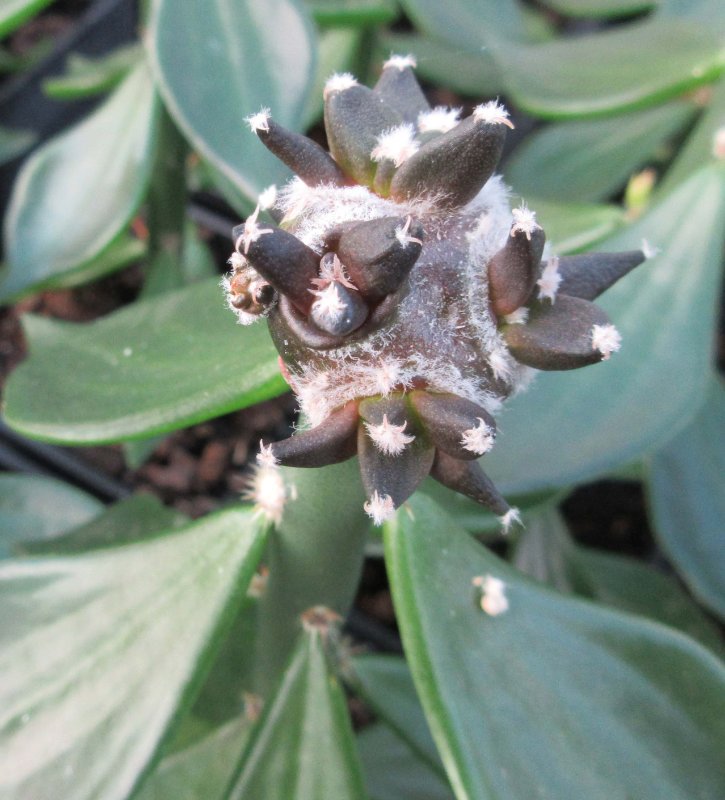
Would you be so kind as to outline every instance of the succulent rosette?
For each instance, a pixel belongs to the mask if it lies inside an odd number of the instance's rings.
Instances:
[[[286,378],[298,398],[305,425],[290,438],[261,448],[260,461],[267,470],[278,464],[312,468],[358,456],[367,499],[365,508],[377,525],[392,515],[427,475],[493,510],[507,527],[518,517],[482,469],[480,459],[493,447],[496,435],[495,415],[506,398],[526,387],[536,370],[569,370],[605,360],[620,347],[619,333],[592,300],[646,258],[642,251],[561,256],[546,251],[544,231],[526,205],[511,210],[507,187],[495,172],[511,122],[507,110],[495,100],[478,106],[463,120],[458,109],[430,107],[414,76],[412,57],[392,56],[372,90],[345,73],[334,75],[326,84],[324,119],[330,153],[311,139],[281,127],[265,108],[247,120],[261,142],[297,174],[281,191],[265,191],[255,212],[234,231],[235,250],[225,283],[229,305],[244,325],[266,316]],[[280,221],[278,226],[259,222],[260,209],[269,209]]]

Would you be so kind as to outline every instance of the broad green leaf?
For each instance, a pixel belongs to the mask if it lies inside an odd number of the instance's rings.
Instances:
[[[123,46],[99,58],[90,58],[73,52],[67,59],[65,75],[49,77],[43,81],[42,87],[45,94],[57,100],[70,100],[84,98],[106,92],[118,84],[130,69],[137,65],[143,56],[141,44],[136,43]]]
[[[58,480],[37,475],[0,473],[0,559],[9,556],[15,546],[29,539],[50,539],[91,520],[103,511],[103,504],[91,495]]]
[[[642,800],[687,800],[720,798],[725,782],[721,753],[725,740],[725,669],[708,650],[669,628],[584,601],[564,597],[529,580],[461,532],[431,501],[413,497],[410,514],[403,512],[386,528],[386,561],[403,641],[421,701],[457,797],[478,800],[548,797],[558,800],[602,800],[625,796]],[[503,581],[482,591],[472,583],[476,578]],[[490,614],[482,609],[480,592],[485,591]]]
[[[149,494],[137,494],[117,502],[90,520],[66,530],[62,531],[58,536],[40,538],[36,534],[21,541],[16,551],[27,554],[61,554],[66,555],[140,541],[153,535],[169,534],[188,521],[183,515],[165,506],[155,497]]]
[[[309,94],[306,108],[303,119],[303,128],[308,129],[322,118],[324,101],[323,96],[325,84],[332,74],[348,72],[355,73],[361,45],[363,40],[364,31],[356,26],[332,28],[322,31],[319,38],[319,45],[317,66],[312,89]]]
[[[541,373],[527,392],[513,399],[499,418],[499,439],[484,465],[503,491],[514,494],[573,484],[634,460],[668,440],[690,420],[704,397],[710,376],[712,345],[725,216],[724,169],[712,168],[699,172],[634,224],[598,245],[600,251],[616,251],[641,248],[643,238],[662,252],[626,277],[598,300],[622,334],[622,349],[608,361],[570,373]]]
[[[416,27],[430,36],[447,42],[457,48],[462,48],[472,51],[481,51],[491,37],[499,37],[514,40],[523,37],[523,18],[519,3],[514,0],[449,0],[445,4],[435,0],[402,0],[402,5]]]
[[[270,697],[237,769],[237,775],[225,800],[240,800],[250,798],[281,798],[288,800],[365,800],[365,793],[344,694],[336,678],[329,670],[320,631],[312,628],[303,632],[292,658],[275,693]]]
[[[306,4],[315,21],[321,26],[336,26],[363,27],[390,24],[400,15],[395,0],[306,0]]]
[[[625,184],[630,175],[652,158],[661,143],[685,125],[695,112],[693,104],[677,101],[651,109],[629,113],[606,119],[579,120],[549,125],[527,137],[505,166],[505,177],[516,192],[546,199],[585,202],[606,200]]]
[[[38,800],[127,799],[150,765],[173,721],[186,709],[226,629],[238,607],[264,547],[264,531],[248,511],[234,510],[206,518],[171,536],[72,557],[5,561],[0,568],[0,642],[0,670],[3,676],[0,693],[0,796]]]
[[[0,37],[4,37],[18,27],[24,22],[50,4],[53,0],[4,0],[0,9]]]
[[[490,40],[491,51],[506,76],[507,89],[517,104],[534,115],[551,118],[560,118],[601,115],[653,105],[712,80],[725,69],[725,56],[719,31],[710,28],[705,19],[702,23],[665,16],[656,16],[644,20],[594,33],[533,45],[520,44],[510,41]]]
[[[725,79],[722,79],[711,87],[712,94],[707,107],[694,130],[687,139],[666,173],[663,180],[656,188],[658,195],[664,196],[702,167],[712,163],[716,160],[715,146],[717,133],[725,127]]]
[[[31,130],[24,130],[9,128],[4,126],[0,126],[0,165],[15,159],[32,146],[37,138],[35,132]]]
[[[721,618],[725,618],[725,561],[722,556],[725,549],[725,439],[725,387],[721,380],[713,380],[706,403],[688,427],[652,457],[647,481],[656,536],[666,553],[696,596]]]
[[[190,746],[165,757],[144,782],[139,793],[134,796],[134,800],[216,800],[221,800],[231,778],[234,766],[246,744],[251,730],[251,722],[243,717],[237,717]]]
[[[384,720],[432,772],[445,782],[445,773],[432,738],[408,667],[404,659],[397,656],[370,654],[356,657],[353,662],[353,683],[355,689],[378,717]]]
[[[561,254],[586,250],[622,226],[624,219],[624,212],[618,206],[606,204],[581,204],[544,200],[526,196],[525,203],[536,212],[537,218],[546,231],[547,239],[552,245],[556,253]]]
[[[634,559],[597,551],[576,545],[570,537],[564,521],[554,507],[526,517],[526,525],[516,545],[513,563],[524,572],[564,593],[572,593],[595,600],[618,609],[640,615],[680,630],[717,652],[723,653],[722,638],[713,624],[681,587],[677,580]]]
[[[61,443],[108,442],[149,436],[183,427],[281,394],[286,387],[277,367],[277,356],[264,323],[241,329],[225,306],[216,280],[206,281],[128,306],[98,321],[81,325],[30,316],[24,318],[32,355],[14,372],[5,389],[5,419],[16,429],[33,437]],[[36,391],[40,385],[53,385],[53,394]]]
[[[573,17],[596,18],[622,17],[626,15],[639,13],[650,9],[657,4],[657,0],[543,0],[544,4],[562,14]]]
[[[423,35],[382,31],[378,38],[378,49],[383,56],[387,57],[391,52],[403,54],[412,53],[417,59],[416,76],[435,85],[449,88],[458,93],[475,97],[494,95],[503,89],[503,78],[496,64],[488,52],[483,51],[479,46],[473,49],[464,48],[454,43],[445,41],[433,34],[429,36]]]
[[[446,781],[428,767],[392,729],[383,723],[376,723],[363,729],[356,738],[358,752],[362,765],[367,789],[370,800],[453,800],[453,795]]]
[[[9,271],[0,285],[0,300],[49,285],[60,276],[82,268],[101,253],[123,230],[142,202],[150,175],[157,107],[152,80],[145,64],[140,64],[98,109],[76,126],[45,144],[26,161],[15,184],[5,222],[5,233]]]
[[[363,565],[366,539],[372,522],[363,510],[364,497],[357,458],[319,469],[283,468],[280,474],[285,483],[287,499],[280,522],[271,533],[266,560],[269,576],[258,610],[258,632],[255,648],[253,690],[265,698],[276,683],[289,658],[299,627],[299,616],[310,607],[324,605],[344,617],[353,603]]]
[[[314,73],[315,50],[314,33],[306,15],[296,0],[215,0],[203,3],[190,3],[185,0],[159,0],[154,6],[150,44],[152,57],[160,90],[172,115],[195,149],[251,200],[269,184],[282,182],[288,173],[250,131],[245,118],[268,106],[277,121],[295,129],[301,122]]]

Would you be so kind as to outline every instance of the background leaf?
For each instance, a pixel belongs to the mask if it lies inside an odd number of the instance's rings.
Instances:
[[[605,119],[579,120],[548,125],[528,136],[506,164],[504,171],[507,182],[519,193],[545,199],[585,202],[606,200],[625,184],[630,175],[651,159],[659,145],[687,123],[696,111],[692,104],[678,101],[642,111],[632,112]]]
[[[323,26],[338,26],[361,27],[390,24],[400,15],[395,0],[307,0],[306,4],[317,23]]]
[[[9,425],[36,438],[65,443],[109,442],[163,433],[249,405],[282,393],[287,387],[279,373],[276,354],[264,323],[241,329],[225,306],[217,280],[200,282],[180,290],[138,302],[97,321],[81,325],[29,316],[24,319],[32,355],[14,372],[5,389],[5,418]],[[38,385],[53,385],[54,393],[37,392]]]
[[[103,504],[94,497],[74,487],[55,479],[39,475],[0,473],[0,558],[8,557],[15,545],[28,539],[50,539],[93,519],[103,511]]]
[[[278,122],[292,128],[299,127],[314,74],[315,52],[314,32],[304,11],[296,0],[210,0],[204,3],[189,3],[184,0],[159,0],[154,6],[150,42],[152,58],[161,92],[172,115],[195,149],[252,201],[267,185],[283,182],[288,172],[251,133],[244,118],[268,106]]]
[[[277,689],[268,702],[238,768],[238,774],[225,800],[240,800],[248,798],[284,798],[288,800],[321,800],[328,797],[337,800],[365,800],[361,771],[355,750],[354,740],[343,692],[334,675],[329,672],[321,638],[324,634],[317,630],[305,630]]]
[[[618,283],[596,302],[608,311],[623,336],[622,350],[605,363],[567,373],[541,373],[528,391],[512,400],[499,419],[499,436],[496,447],[486,459],[486,468],[502,490],[515,494],[576,483],[633,460],[671,438],[694,414],[703,399],[711,374],[712,340],[725,218],[724,169],[712,168],[699,172],[633,225],[597,246],[604,251],[638,249],[644,238],[663,252]]]
[[[725,562],[722,557],[725,540],[725,486],[723,480],[725,473],[725,387],[722,380],[713,379],[705,404],[690,425],[651,458],[647,482],[656,536],[663,548],[695,595],[721,618],[725,618]]]
[[[572,17],[599,18],[619,17],[648,10],[657,4],[657,0],[544,0],[545,5],[561,13]]]
[[[703,23],[661,15],[599,32],[532,45],[493,39],[489,42],[494,57],[506,76],[507,89],[516,103],[531,114],[549,118],[589,116],[633,109],[655,104],[714,79],[725,67],[720,32]]]
[[[583,204],[544,200],[529,196],[524,198],[528,206],[535,209],[537,218],[546,231],[547,239],[557,254],[561,254],[585,250],[620,228],[624,222],[624,213],[620,207],[608,204]]]
[[[143,51],[140,44],[135,43],[120,47],[99,58],[90,58],[81,54],[71,53],[66,62],[66,74],[45,79],[41,85],[46,96],[59,100],[73,100],[92,96],[106,92],[115,86],[124,76],[131,69],[143,59]]]
[[[151,762],[170,724],[187,706],[223,633],[238,607],[265,545],[263,531],[249,512],[234,510],[207,518],[172,536],[75,557],[4,561],[0,568],[0,598],[2,602],[0,668],[4,677],[0,690],[0,796],[40,800],[100,798],[114,800],[128,797]]]
[[[36,139],[36,135],[34,131],[17,129],[0,126],[0,165],[10,161],[19,156],[33,145]]]
[[[5,36],[53,1],[51,0],[4,0],[0,13],[0,36]]]
[[[8,270],[0,287],[0,301],[43,286],[59,276],[81,267],[100,254],[124,229],[143,199],[150,175],[157,106],[150,74],[144,64],[139,64],[102,106],[73,128],[48,142],[26,161],[15,184],[5,222]]]
[[[461,532],[430,501],[414,496],[409,514],[402,510],[385,530],[387,563],[398,620],[417,689],[457,797],[492,800],[546,796],[559,800],[629,796],[642,800],[718,798],[723,788],[722,744],[725,740],[725,671],[715,656],[688,638],[665,627],[565,597],[534,584]],[[503,581],[508,608],[494,617],[482,611],[473,578],[491,576]]]
[[[717,628],[686,593],[676,579],[638,560],[580,546],[571,539],[565,522],[556,508],[552,507],[526,517],[526,525],[515,546],[513,563],[524,572],[566,594],[574,594],[595,600],[617,609],[640,615],[682,631],[718,653],[723,654],[722,638]]]

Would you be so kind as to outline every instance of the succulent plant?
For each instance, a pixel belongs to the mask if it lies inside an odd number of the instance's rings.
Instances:
[[[262,143],[298,175],[278,193],[270,186],[252,215],[235,230],[231,273],[225,281],[229,304],[244,325],[266,316],[287,379],[309,426],[284,441],[261,447],[260,468],[324,466],[358,455],[367,498],[365,509],[378,525],[408,498],[427,475],[493,510],[506,528],[518,517],[490,480],[477,460],[492,448],[496,435],[495,415],[504,399],[525,388],[536,370],[568,370],[605,360],[620,347],[620,336],[603,311],[591,301],[646,258],[642,250],[557,257],[545,245],[545,233],[525,204],[511,210],[507,188],[495,173],[511,120],[497,100],[477,106],[469,117],[460,121],[460,109],[430,107],[413,74],[413,57],[392,56],[373,89],[360,85],[351,74],[336,74],[326,83],[324,120],[330,150],[277,124],[267,108],[247,119]],[[261,208],[282,215],[279,227],[259,223]]]

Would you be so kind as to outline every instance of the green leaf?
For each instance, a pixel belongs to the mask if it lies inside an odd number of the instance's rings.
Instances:
[[[715,162],[715,137],[725,123],[725,78],[711,87],[712,94],[707,107],[694,130],[689,136],[665,175],[663,180],[656,188],[658,195],[664,196],[702,167]]]
[[[0,794],[7,797],[121,800],[129,796],[147,770],[174,720],[187,708],[221,638],[236,611],[263,551],[265,534],[248,511],[234,510],[207,518],[169,537],[73,557],[6,561],[0,567],[0,600],[2,604],[0,664],[3,680],[0,690]]]
[[[143,52],[140,44],[136,43],[118,48],[110,53],[99,58],[90,58],[73,52],[66,60],[66,74],[45,79],[42,84],[43,91],[48,96],[57,100],[72,100],[84,98],[107,92],[119,83],[123,78],[143,57]]]
[[[225,800],[240,800],[244,798],[283,798],[287,800],[365,800],[362,777],[343,691],[327,664],[320,630],[312,629],[304,631],[278,688],[268,702],[239,765],[237,775]]]
[[[706,392],[711,370],[712,339],[725,217],[724,170],[713,168],[699,172],[633,225],[597,246],[604,251],[638,249],[644,238],[663,252],[625,278],[596,302],[606,309],[623,336],[622,349],[607,362],[567,373],[541,373],[529,390],[511,401],[499,421],[500,434],[496,447],[485,460],[485,468],[503,491],[515,494],[573,484],[630,462],[669,439],[694,415]]]
[[[445,772],[437,752],[413,683],[410,671],[404,659],[389,655],[362,655],[353,660],[354,687],[377,716],[382,719],[408,746],[419,760],[423,761],[429,770],[441,780],[445,781]]]
[[[249,738],[252,723],[244,717],[237,717],[190,746],[164,758],[144,782],[139,793],[134,796],[134,800],[216,800],[221,800],[231,778],[234,765]]]
[[[497,37],[515,40],[521,37],[524,29],[523,17],[518,3],[513,0],[449,0],[445,4],[435,0],[402,0],[402,4],[406,12],[416,27],[430,36],[447,42],[455,47],[480,53],[488,38]]]
[[[717,652],[723,653],[722,639],[717,628],[683,590],[678,581],[649,566],[633,559],[601,552],[575,544],[570,537],[564,521],[554,507],[527,517],[525,528],[516,544],[513,563],[524,572],[566,594],[572,593],[595,600],[618,609],[640,615],[680,630]]]
[[[413,54],[416,58],[418,65],[416,71],[417,76],[435,85],[449,88],[458,93],[475,97],[494,95],[503,89],[503,78],[492,57],[478,46],[474,49],[468,49],[432,36],[382,31],[378,38],[378,49],[386,58],[390,53]]]
[[[689,426],[652,457],[649,465],[648,486],[656,537],[695,595],[721,618],[725,618],[725,564],[722,557],[725,540],[725,487],[722,482],[725,471],[725,443],[723,436],[725,421],[725,387],[722,381],[713,379],[705,404]]]
[[[150,74],[142,63],[131,72],[114,93],[94,112],[73,128],[48,142],[27,160],[15,184],[5,224],[5,232],[9,270],[0,286],[0,300],[52,284],[60,276],[82,268],[99,255],[123,230],[143,200],[150,174],[157,106]]]
[[[16,545],[28,539],[50,539],[91,520],[103,511],[103,504],[91,495],[58,480],[37,475],[0,473],[0,558],[8,557]]]
[[[306,4],[315,21],[321,26],[335,26],[364,27],[389,24],[399,16],[399,11],[394,0],[307,0]]]
[[[11,161],[19,156],[33,145],[36,140],[37,136],[35,132],[31,130],[24,130],[9,128],[4,126],[0,126],[0,165]]]
[[[622,209],[615,205],[566,203],[543,200],[533,197],[525,197],[527,205],[536,211],[538,221],[543,225],[548,239],[557,253],[561,254],[586,250],[622,226],[625,218]]]
[[[606,114],[653,105],[713,80],[725,67],[725,57],[719,32],[702,22],[657,15],[628,25],[614,27],[600,32],[533,45],[490,39],[491,52],[506,76],[507,88],[515,102],[531,114],[551,118],[563,118]]]
[[[579,120],[549,125],[527,137],[505,166],[505,177],[516,192],[546,199],[585,202],[605,200],[623,187],[630,175],[649,161],[661,143],[685,125],[696,112],[693,104],[677,101],[651,109],[621,115],[607,119]]]
[[[600,18],[621,17],[626,15],[639,13],[650,9],[657,4],[657,0],[544,0],[545,5],[557,11],[562,14],[576,18]]]
[[[244,119],[264,107],[269,107],[278,122],[294,129],[300,124],[313,78],[315,56],[314,33],[307,17],[296,0],[214,0],[200,4],[177,0],[159,0],[154,6],[151,29],[150,48],[160,90],[172,115],[195,149],[252,201],[269,184],[282,182],[288,173],[250,131]]]
[[[429,768],[392,729],[383,723],[376,723],[363,729],[357,737],[357,746],[365,777],[365,782],[370,800],[452,800],[453,795],[447,782]]]
[[[567,800],[631,797],[640,800],[719,798],[723,788],[722,749],[725,739],[725,669],[711,653],[688,638],[665,627],[583,601],[566,598],[527,579],[451,525],[451,520],[429,501],[415,496],[410,504],[412,515],[402,512],[386,530],[386,560],[402,637],[418,692],[457,797],[481,800],[545,797]],[[477,577],[500,579],[507,609],[496,608],[496,587],[488,590],[493,615],[482,611],[480,591],[471,582]]]
[[[53,0],[4,0],[0,9],[0,37],[4,37],[51,3]]]
[[[22,541],[17,549],[20,553],[31,554],[71,554],[136,542],[154,535],[169,534],[188,521],[183,515],[165,506],[154,496],[147,494],[137,494],[116,503],[92,519],[52,537],[46,537],[39,540],[37,534]]]
[[[32,354],[12,375],[5,390],[5,419],[12,427],[33,437],[61,443],[109,442],[150,436],[183,427],[279,395],[287,388],[277,367],[277,356],[264,323],[241,329],[225,306],[216,280],[206,281],[131,305],[95,322],[81,325],[30,316],[23,318]],[[40,385],[53,386],[53,393],[36,391]]]

